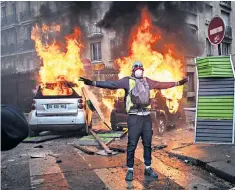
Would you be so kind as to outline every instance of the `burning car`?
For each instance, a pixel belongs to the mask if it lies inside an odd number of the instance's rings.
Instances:
[[[156,130],[159,135],[161,135],[170,127],[176,127],[176,123],[179,117],[179,112],[173,113],[170,112],[168,107],[167,107],[165,98],[162,96],[161,92],[160,92],[156,94],[155,98],[151,98],[151,107],[150,114],[152,118],[153,129],[154,128],[158,129]],[[124,126],[127,126],[127,122],[128,116],[125,109],[124,99],[123,98],[119,98],[115,101],[114,106],[116,108],[114,108],[111,113],[110,122],[113,130],[122,130]]]
[[[39,86],[33,101],[32,107],[32,111],[29,113],[28,120],[30,128],[30,136],[38,135],[42,131],[60,131],[77,130],[81,130],[84,135],[88,134],[89,130],[92,126],[91,115],[92,113],[84,102],[84,98],[77,93],[73,88],[74,84],[72,85],[68,83],[59,84],[60,90],[66,92],[58,95],[43,95],[43,87]],[[55,90],[56,84],[46,84],[46,88]]]

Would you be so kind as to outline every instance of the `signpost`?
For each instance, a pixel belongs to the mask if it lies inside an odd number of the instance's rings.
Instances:
[[[225,24],[222,18],[218,16],[215,16],[210,22],[208,28],[208,38],[211,44],[214,45],[218,45],[219,53],[220,56],[222,54],[220,44],[223,40],[225,35]]]

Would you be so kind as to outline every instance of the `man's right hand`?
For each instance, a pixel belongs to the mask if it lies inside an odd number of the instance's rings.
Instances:
[[[93,81],[90,80],[82,77],[80,77],[79,81],[83,81],[84,83],[84,84],[93,86],[94,85]]]
[[[185,78],[177,82],[177,86],[179,86],[184,85],[187,81],[188,83],[188,78]]]

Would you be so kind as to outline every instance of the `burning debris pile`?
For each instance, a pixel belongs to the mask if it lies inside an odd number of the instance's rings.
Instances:
[[[165,44],[164,48],[160,51],[164,53],[160,53],[156,47],[159,40],[165,40],[162,37],[162,31],[157,27],[153,25],[152,20],[151,14],[145,8],[142,12],[141,20],[139,24],[135,27],[133,29],[130,36],[129,52],[129,56],[119,58],[115,60],[115,66],[120,70],[119,77],[120,78],[131,75],[131,66],[135,60],[139,60],[143,63],[145,70],[145,76],[146,76],[154,80],[165,82],[181,80],[185,76],[183,59],[178,58],[181,56],[176,55],[176,51],[174,45],[170,44]],[[161,92],[167,101],[166,103],[171,113],[175,113],[178,109],[179,104],[178,101],[182,98],[183,92],[183,86],[180,86],[165,90],[161,90]],[[110,109],[113,107],[113,101],[104,98],[105,105]],[[118,90],[114,96],[119,97],[123,97],[125,93],[121,90]],[[151,91],[151,97],[154,98],[157,91]]]
[[[81,32],[79,28],[75,28],[73,33],[65,37],[66,42],[65,44],[57,42],[55,38],[51,40],[49,38],[49,34],[54,33],[57,35],[60,31],[60,25],[52,26],[48,26],[43,24],[41,28],[36,24],[32,29],[31,37],[35,42],[35,47],[36,51],[42,62],[42,65],[39,72],[40,81],[37,82],[43,87],[42,91],[43,95],[69,95],[73,92],[69,87],[75,87],[75,90],[80,94],[81,87],[83,86],[83,82],[78,82],[78,77],[82,75],[84,71],[83,68],[83,64],[80,57],[81,52],[81,48],[83,48],[83,45],[80,40]],[[52,43],[48,43],[49,39]]]

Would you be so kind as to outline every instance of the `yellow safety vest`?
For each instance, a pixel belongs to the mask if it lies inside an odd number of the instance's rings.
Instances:
[[[128,114],[132,106],[134,106],[134,105],[131,100],[131,92],[135,86],[135,79],[130,77],[129,80],[129,90],[128,94],[126,98],[126,111]],[[148,106],[144,108],[151,108],[151,105]]]

